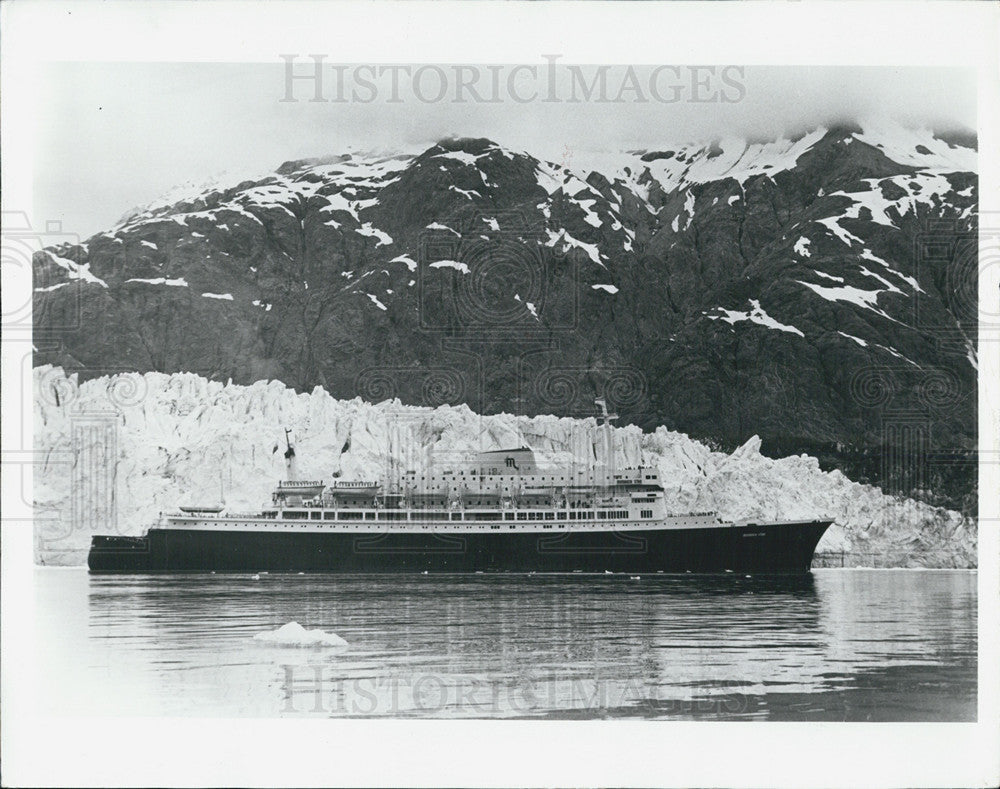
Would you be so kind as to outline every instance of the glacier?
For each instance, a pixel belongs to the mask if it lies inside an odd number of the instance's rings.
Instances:
[[[242,385],[212,381],[193,373],[126,373],[80,381],[59,367],[44,365],[33,369],[35,470],[33,487],[35,560],[42,564],[84,564],[92,533],[139,535],[179,504],[224,502],[230,511],[254,511],[267,502],[275,483],[285,475],[285,428],[291,429],[300,479],[384,478],[408,469],[464,457],[469,452],[529,445],[546,463],[597,466],[606,463],[606,439],[596,420],[552,416],[478,415],[466,405],[423,408],[389,400],[374,405],[359,399],[337,400],[320,387],[301,394],[275,380]],[[886,494],[875,487],[854,482],[839,471],[822,471],[817,459],[802,454],[774,460],[763,455],[756,435],[730,454],[662,426],[648,433],[633,425],[610,430],[614,467],[656,465],[664,482],[668,509],[677,512],[716,510],[724,519],[783,520],[828,517],[836,520],[819,545],[819,553],[842,553],[847,565],[909,567],[976,567],[977,524],[961,513]]]

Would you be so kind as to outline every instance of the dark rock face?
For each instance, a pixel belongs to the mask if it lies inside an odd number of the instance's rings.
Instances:
[[[974,141],[956,135],[864,134],[856,129],[821,129],[794,140],[750,145],[674,146],[623,155],[594,167],[546,163],[483,139],[446,140],[416,156],[358,158],[347,155],[284,163],[271,177],[127,215],[115,230],[35,256],[35,363],[56,363],[87,378],[120,370],[190,371],[241,384],[272,377],[304,391],[320,384],[337,397],[376,400],[396,396],[413,405],[465,402],[478,411],[590,415],[600,395],[625,419],[649,428],[660,424],[730,448],[758,433],[771,453],[808,452],[860,479],[957,507],[972,496],[976,439],[976,188]]]

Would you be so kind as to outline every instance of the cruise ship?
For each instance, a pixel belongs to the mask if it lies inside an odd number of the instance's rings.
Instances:
[[[663,483],[656,467],[615,468],[612,462],[597,468],[559,467],[540,462],[530,447],[476,453],[461,460],[424,469],[397,470],[382,480],[302,480],[295,478],[294,448],[288,443],[288,479],[278,482],[269,505],[250,513],[229,512],[222,506],[187,505],[165,515],[141,537],[93,536],[87,563],[92,573],[471,573],[475,572],[706,573],[808,573],[815,547],[832,521],[728,522],[713,512],[667,513]],[[599,399],[606,444],[610,448],[610,423],[615,417]]]

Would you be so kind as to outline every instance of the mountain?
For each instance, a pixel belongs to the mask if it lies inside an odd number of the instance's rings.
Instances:
[[[214,380],[245,384],[272,378],[303,392],[320,385],[333,396],[429,406],[466,403],[475,411],[586,417],[602,394],[626,422],[651,430],[662,424],[729,451],[758,435],[768,455],[808,452],[856,479],[968,511],[974,508],[976,425],[976,156],[974,139],[878,124],[815,130],[776,141],[723,140],[620,153],[567,152],[562,162],[548,162],[484,139],[447,139],[415,155],[350,154],[285,163],[269,176],[197,191],[130,211],[117,227],[79,243],[46,249],[35,258],[35,364],[57,364],[86,378],[123,371],[194,372]]]
[[[594,418],[479,416],[464,405],[417,409],[390,399],[374,405],[359,399],[337,400],[321,387],[301,394],[273,380],[246,386],[211,381],[194,374],[128,373],[87,380],[48,365],[33,370],[35,446],[46,451],[34,470],[35,553],[40,563],[82,564],[93,533],[141,534],[163,511],[176,511],[177,505],[217,503],[222,496],[230,511],[255,511],[268,499],[276,481],[284,475],[285,428],[291,429],[300,478],[378,478],[435,461],[448,462],[469,452],[529,444],[546,463],[600,465],[606,461],[605,440]],[[848,551],[847,562],[883,566],[972,567],[976,566],[976,520],[925,503],[885,495],[875,487],[851,482],[841,471],[823,472],[815,458],[799,455],[775,460],[760,455],[760,439],[754,436],[732,453],[723,453],[663,427],[645,433],[633,424],[611,432],[616,468],[655,464],[665,482],[666,501],[672,512],[718,511],[724,518],[774,520],[828,516],[836,520],[819,545],[819,551]]]

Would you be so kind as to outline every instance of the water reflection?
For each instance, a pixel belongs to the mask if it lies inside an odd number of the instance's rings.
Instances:
[[[73,675],[87,692],[79,703],[117,711],[137,707],[147,714],[477,717],[625,717],[844,719],[973,719],[975,715],[975,574],[963,572],[828,571],[802,576],[552,576],[260,576],[89,577],[81,573],[39,573],[40,608],[49,612],[43,631],[55,634],[42,656],[61,680]],[[254,642],[253,635],[293,621],[339,634],[351,644],[346,650],[276,647]],[[83,616],[82,628],[69,623],[74,604]]]

